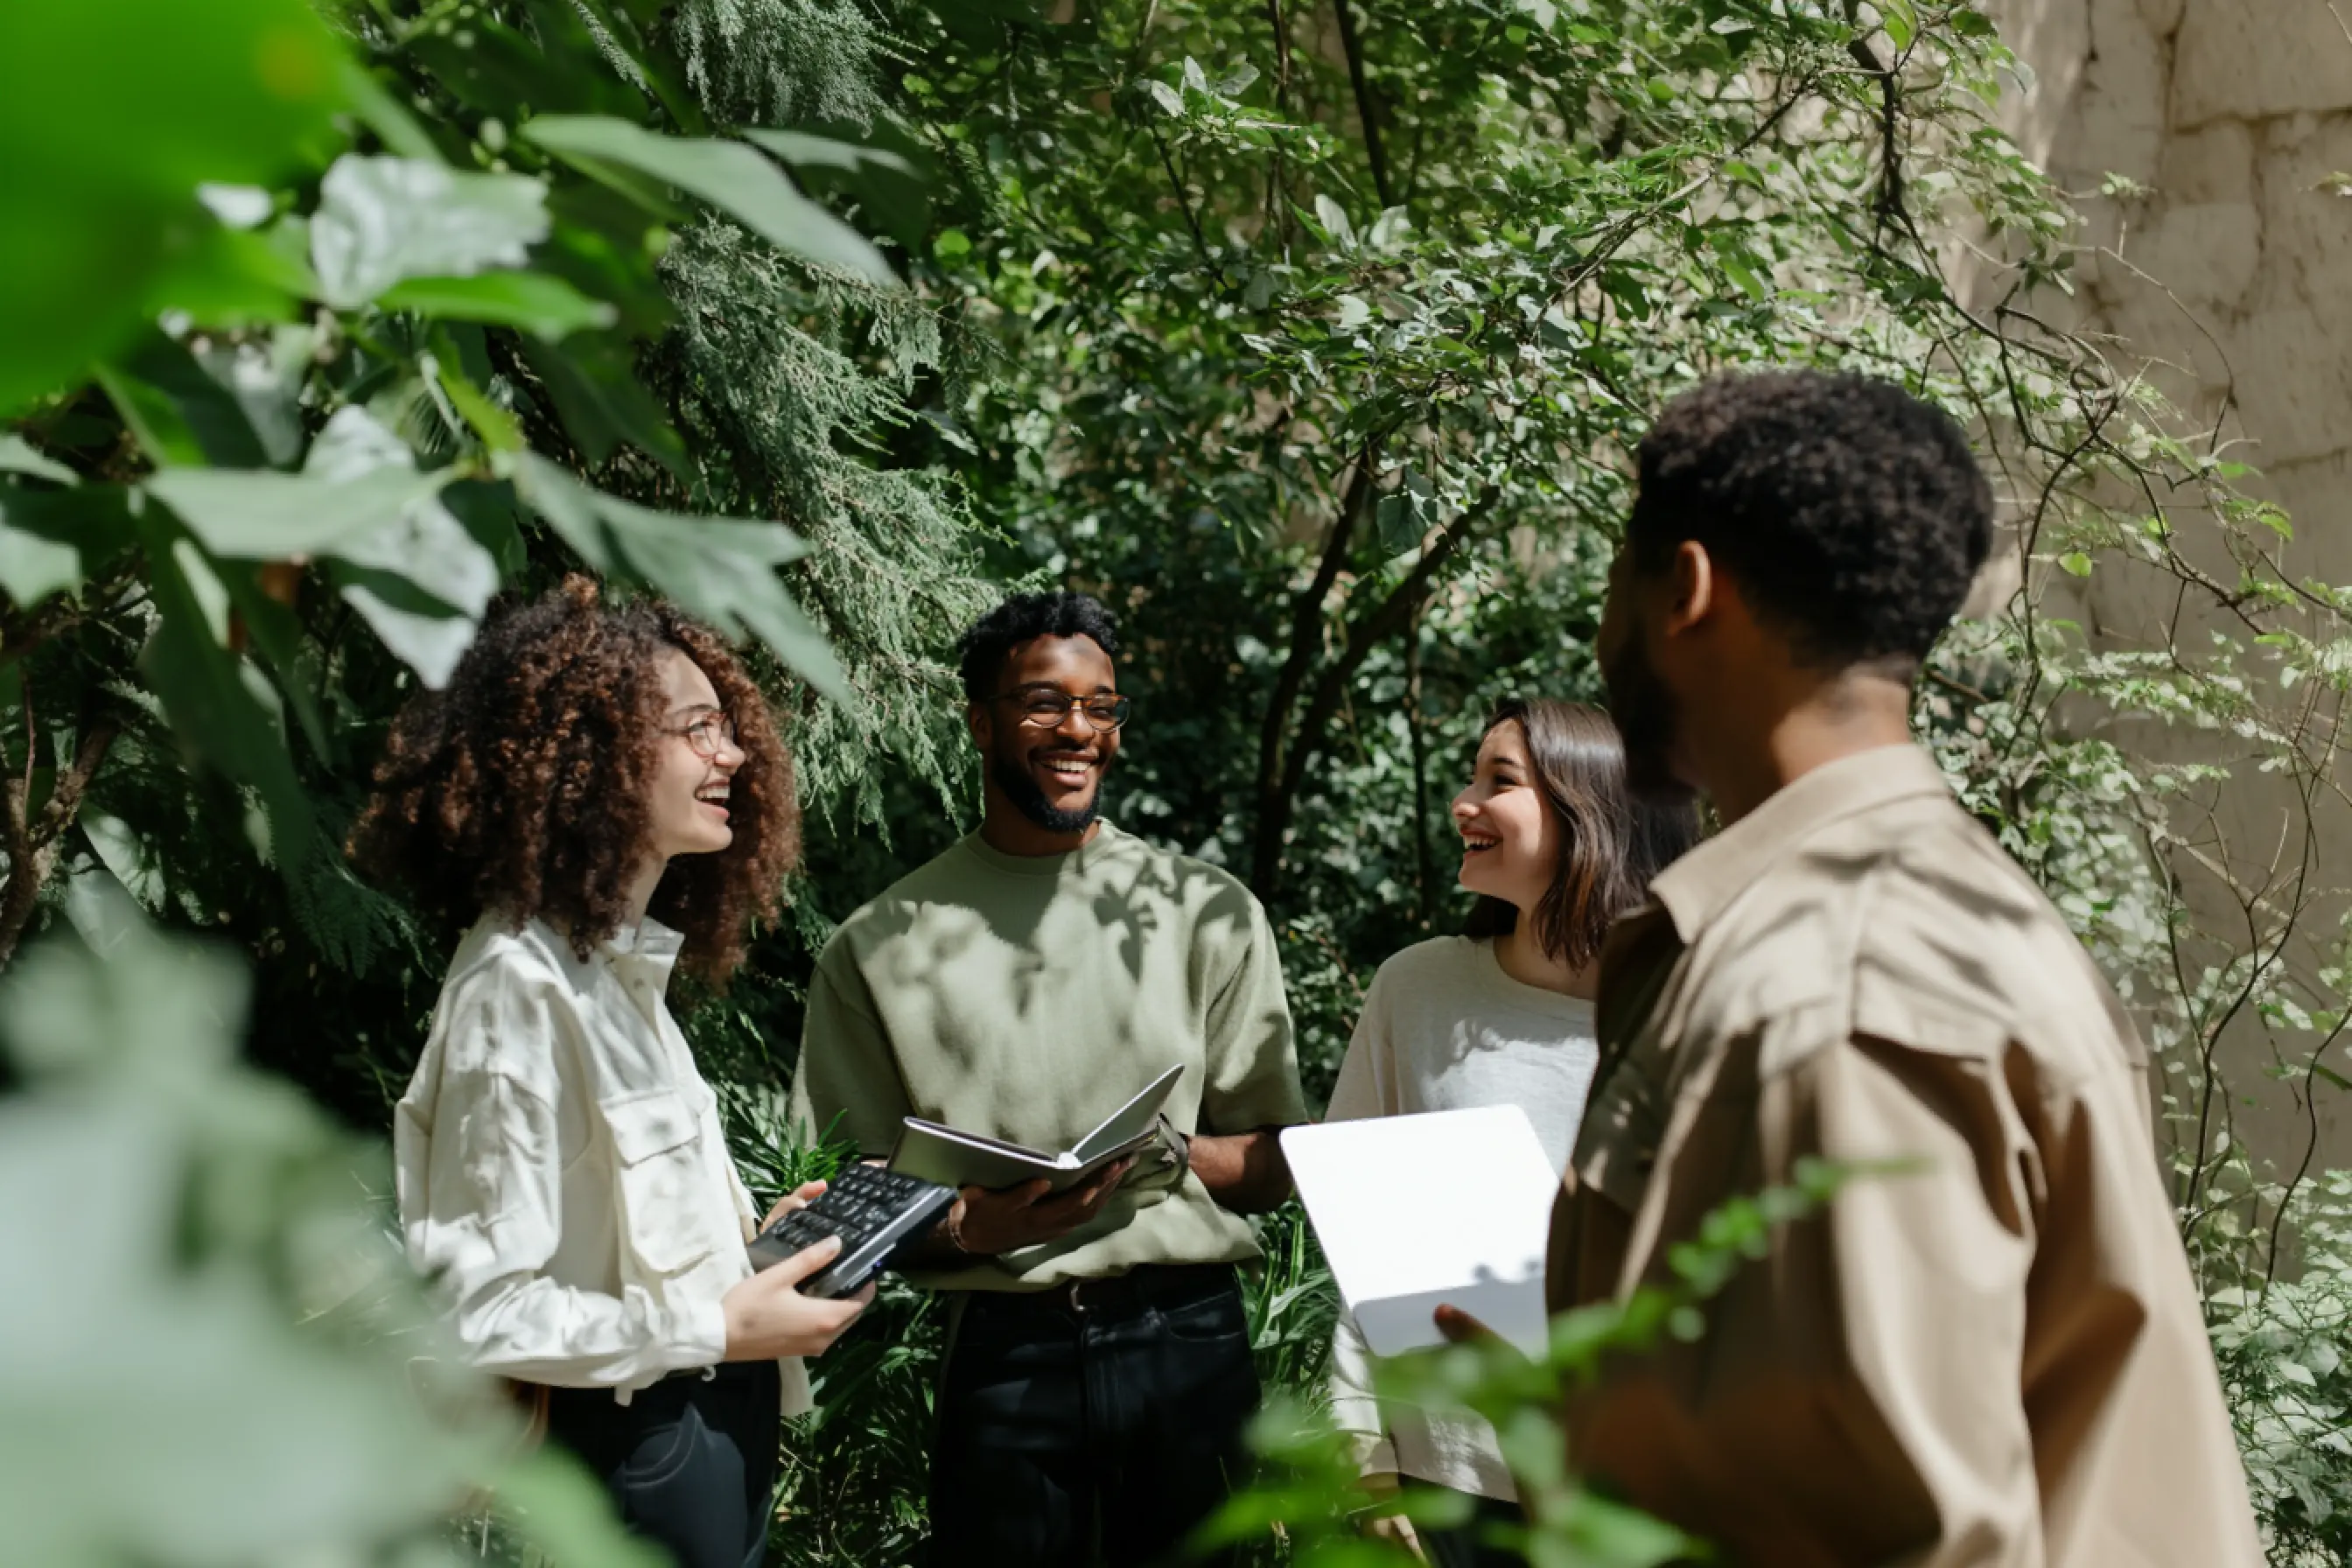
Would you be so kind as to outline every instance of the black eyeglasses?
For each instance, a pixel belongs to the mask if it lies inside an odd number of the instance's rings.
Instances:
[[[683,737],[697,754],[704,760],[714,760],[722,749],[736,744],[737,732],[731,716],[722,710],[709,710],[699,713],[686,724],[676,727],[666,727],[665,732]]]
[[[1122,696],[1100,695],[1081,699],[1051,688],[1034,688],[998,694],[990,700],[1012,702],[1020,705],[1024,723],[1041,728],[1057,728],[1075,708],[1084,712],[1090,726],[1097,731],[1115,731],[1124,725],[1131,710],[1131,700]]]

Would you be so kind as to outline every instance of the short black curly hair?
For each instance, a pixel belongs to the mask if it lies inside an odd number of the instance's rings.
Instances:
[[[977,705],[998,694],[995,689],[1008,654],[1017,646],[1041,637],[1086,637],[1095,641],[1107,656],[1116,658],[1120,653],[1116,617],[1097,600],[1081,593],[1066,592],[1014,594],[968,628],[959,641],[960,674],[967,700]]]
[[[1759,616],[1790,637],[1804,662],[1833,668],[1880,662],[1914,671],[1961,605],[1990,545],[1993,508],[1990,488],[1954,419],[1894,384],[1858,374],[1792,370],[1713,378],[1668,403],[1638,448],[1639,488],[1626,535],[1634,567],[1645,573],[1662,569],[1681,542],[1696,541],[1737,584]]]

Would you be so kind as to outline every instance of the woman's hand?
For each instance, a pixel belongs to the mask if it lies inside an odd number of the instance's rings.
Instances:
[[[780,1219],[808,1205],[827,1190],[828,1183],[820,1179],[805,1183],[793,1193],[782,1197],[761,1223],[760,1230],[763,1233],[773,1226]]]
[[[854,1295],[828,1300],[802,1296],[796,1286],[832,1262],[842,1249],[840,1237],[830,1237],[733,1286],[721,1300],[727,1335],[727,1361],[771,1360],[789,1356],[813,1357],[821,1353],[856,1320],[874,1296],[870,1283]]]

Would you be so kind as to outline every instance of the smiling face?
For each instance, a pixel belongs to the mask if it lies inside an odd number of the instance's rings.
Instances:
[[[658,765],[652,785],[651,837],[653,855],[665,861],[676,856],[725,851],[733,841],[728,802],[731,778],[747,758],[723,728],[724,712],[709,678],[681,648],[667,647],[657,656],[665,712],[658,745]],[[705,758],[697,749],[698,739],[710,747],[715,754]]]
[[[1095,728],[1083,709],[1076,706],[1056,716],[1031,710],[1055,694],[1080,700],[1116,696],[1115,671],[1110,657],[1089,637],[1048,637],[1015,645],[1006,656],[995,695],[971,709],[971,730],[985,763],[991,793],[1002,795],[1025,820],[1051,834],[1082,834],[1091,827],[1097,813],[1102,777],[1119,748],[1118,731]]]
[[[1494,897],[1526,911],[1540,901],[1555,877],[1561,827],[1539,784],[1524,729],[1517,721],[1506,721],[1489,729],[1477,752],[1472,783],[1454,799],[1450,813],[1465,845],[1458,879],[1464,889]]]

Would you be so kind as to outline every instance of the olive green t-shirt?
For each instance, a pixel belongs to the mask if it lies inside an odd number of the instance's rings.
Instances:
[[[792,1118],[803,1133],[832,1128],[871,1156],[889,1153],[908,1114],[1053,1153],[1069,1147],[1171,1065],[1185,1067],[1163,1110],[1184,1133],[1229,1134],[1307,1120],[1274,934],[1257,900],[1235,878],[1203,862],[1158,849],[1104,823],[1089,843],[1066,856],[1006,856],[971,835],[854,913],[825,945],[811,986]],[[1213,1203],[1195,1174],[1173,1187],[1132,1177],[1092,1221],[1061,1239],[966,1268],[914,1276],[933,1289],[1034,1289],[1074,1279],[1116,1276],[1139,1264],[1238,1261],[1258,1256],[1247,1222]]]

